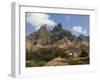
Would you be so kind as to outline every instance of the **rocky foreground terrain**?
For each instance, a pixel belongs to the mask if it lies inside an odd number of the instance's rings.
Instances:
[[[63,27],[61,23],[57,24],[52,30],[48,30],[46,25],[42,25],[38,31],[34,32],[26,37],[26,67],[30,67],[47,66],[57,66],[72,65],[89,64],[89,36],[81,35],[77,36],[73,34],[68,30],[63,29]]]

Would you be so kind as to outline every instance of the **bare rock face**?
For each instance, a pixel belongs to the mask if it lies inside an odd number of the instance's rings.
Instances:
[[[47,63],[45,66],[57,66],[68,65],[68,63],[67,59],[59,57],[57,57]]]
[[[56,46],[62,49],[67,49],[68,47],[73,45],[71,41],[66,37],[64,37],[64,38],[58,41],[54,44],[52,45],[56,47]]]
[[[49,36],[50,37],[49,35],[48,37],[49,31],[48,33],[46,25],[42,25],[38,31],[31,34],[29,37],[31,37],[31,38],[34,43],[34,45],[38,44],[39,45],[46,45],[50,40]]]

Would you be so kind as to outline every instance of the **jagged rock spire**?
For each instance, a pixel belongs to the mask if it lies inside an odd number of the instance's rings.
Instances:
[[[58,31],[62,30],[62,25],[63,24],[59,23],[54,27],[53,31]]]
[[[43,26],[42,24],[39,30],[40,31],[47,31],[47,28],[45,23]]]

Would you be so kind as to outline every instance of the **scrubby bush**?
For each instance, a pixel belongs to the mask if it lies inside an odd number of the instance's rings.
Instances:
[[[84,50],[82,50],[80,56],[81,57],[87,57],[88,55],[88,53]]]

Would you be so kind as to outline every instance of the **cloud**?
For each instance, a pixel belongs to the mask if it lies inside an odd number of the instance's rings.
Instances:
[[[72,30],[77,33],[83,34],[86,35],[87,34],[87,30],[85,28],[84,30],[82,26],[73,26]]]
[[[81,33],[82,31],[82,27],[80,26],[73,26],[72,30],[76,32],[77,32]]]
[[[54,20],[50,19],[50,16],[48,14],[42,13],[27,13],[26,18],[27,23],[29,23],[34,26],[34,27],[36,30],[39,29],[42,24],[45,24],[49,26],[50,27],[51,25],[51,27],[57,24],[56,23]]]

